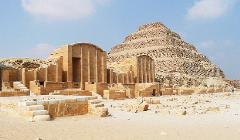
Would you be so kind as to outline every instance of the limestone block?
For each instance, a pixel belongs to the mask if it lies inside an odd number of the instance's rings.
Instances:
[[[30,105],[32,106],[27,106],[26,109],[28,111],[40,110],[44,110],[44,106],[42,105]]]
[[[47,110],[34,110],[36,111],[32,111],[33,116],[42,115],[48,115],[49,114]]]
[[[208,106],[207,111],[214,112],[220,111],[220,108],[218,107],[209,107]]]
[[[49,100],[49,104],[58,104],[59,102],[59,100],[54,100],[56,99],[52,100]]]
[[[77,102],[87,102],[89,100],[85,97],[78,97],[76,98]]]
[[[144,102],[138,106],[138,111],[142,112],[143,111],[147,111],[149,106],[146,102]]]
[[[35,101],[28,101],[24,102],[20,102],[19,105],[22,106],[26,106],[37,105],[37,102]]]
[[[88,103],[91,104],[97,104],[102,102],[99,100],[89,100]]]
[[[98,107],[100,108],[96,108],[94,114],[101,117],[107,117],[108,115],[108,108],[102,107]]]
[[[158,98],[144,98],[144,101],[149,104],[160,104],[160,99]]]
[[[50,116],[48,115],[38,115],[33,117],[33,121],[50,121]]]

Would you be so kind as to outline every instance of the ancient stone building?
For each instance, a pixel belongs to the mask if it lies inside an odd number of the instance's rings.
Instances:
[[[154,60],[150,57],[146,55],[142,55],[140,56],[123,59],[122,61],[114,63],[109,64],[108,67],[109,67],[108,72],[108,82],[109,84],[118,83],[128,84],[135,83],[151,83],[155,82],[155,67]]]
[[[127,58],[135,56],[143,55],[147,55],[154,59],[155,63],[156,72],[156,76],[157,80],[163,83],[169,82],[174,85],[185,86],[197,86],[201,85],[203,80],[208,77],[217,77],[223,80],[224,76],[223,71],[215,65],[205,56],[197,51],[195,47],[181,39],[181,37],[176,33],[172,31],[160,22],[148,24],[139,27],[138,31],[132,33],[126,37],[123,43],[119,44],[112,48],[108,54],[108,64],[119,62]]]
[[[121,99],[125,97],[134,98],[132,97],[147,96],[152,96],[156,95],[159,90],[159,86],[158,83],[155,83],[155,67],[154,60],[150,57],[146,55],[138,55],[140,56],[135,56],[128,58],[122,59],[121,61],[110,63],[108,65],[108,80],[107,80],[110,85],[109,90],[105,91],[104,95],[106,98],[115,99]]]
[[[63,47],[56,50],[51,54],[49,58],[52,59],[57,59],[62,61],[61,63],[62,71],[59,71],[60,75],[59,76],[58,81],[64,82],[75,83],[80,83],[80,87],[85,90],[85,82],[92,83],[106,83],[107,79],[106,58],[106,52],[104,51],[100,48],[92,44],[86,43],[76,43],[78,44],[68,45]]]
[[[36,94],[47,94],[56,90],[62,90],[70,88],[77,88],[79,89],[93,91],[102,93],[107,87],[106,83],[107,81],[106,53],[106,52],[94,45],[89,43],[78,43],[76,44],[67,45],[54,51],[47,60],[25,59],[20,59],[2,60],[1,63],[2,64],[0,73],[1,85],[2,90],[8,89],[14,90],[14,83],[17,82],[22,84],[21,87],[26,86],[26,88]]]
[[[195,88],[199,91],[210,89],[215,91],[226,87],[228,83],[224,81],[224,75],[221,69],[211,63],[207,57],[198,52],[194,46],[182,40],[180,36],[172,31],[162,24],[157,22],[157,23],[148,24],[141,26],[137,32],[133,33],[126,37],[124,42],[111,49],[107,56],[105,51],[93,44],[89,43],[78,43],[67,45],[57,49],[50,54],[49,58],[45,60],[25,58],[21,59],[16,58],[12,59],[0,59],[0,96],[10,96],[28,95],[31,93],[38,95],[46,95],[50,93],[54,95],[70,95],[74,94],[81,95],[85,95],[98,94],[109,99],[122,98],[130,98],[148,96],[193,93]]]

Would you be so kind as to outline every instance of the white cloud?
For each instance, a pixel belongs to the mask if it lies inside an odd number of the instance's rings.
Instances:
[[[35,45],[37,46],[33,48],[32,47],[31,56],[39,58],[43,58],[48,56],[55,48],[56,50],[56,47],[52,45],[46,43],[42,43],[42,44]]]
[[[213,19],[218,18],[224,15],[232,8],[236,1],[237,0],[199,0],[194,3],[193,7],[192,7],[188,10],[187,17],[187,18],[192,20],[203,19]]]
[[[99,3],[99,5],[103,5],[109,2],[111,0],[20,0],[22,1],[22,5],[23,9],[35,17],[38,18],[50,20],[78,20],[89,16],[93,14],[96,10],[96,7]]]

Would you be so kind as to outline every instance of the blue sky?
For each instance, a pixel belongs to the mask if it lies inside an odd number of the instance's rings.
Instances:
[[[240,65],[239,61],[240,49],[240,0],[150,0],[2,0],[0,6],[0,57],[46,57],[51,50],[65,44],[76,42],[91,42],[99,46],[107,51],[115,45],[123,41],[124,37],[130,33],[136,31],[139,25],[156,21],[160,21],[173,30],[181,35],[184,40],[193,44],[200,52],[204,54],[217,65],[224,70],[228,78],[235,79],[240,79]]]

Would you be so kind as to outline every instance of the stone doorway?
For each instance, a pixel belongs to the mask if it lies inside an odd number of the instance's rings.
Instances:
[[[72,64],[73,74],[72,72],[73,76],[72,74],[73,80],[73,82],[80,82],[81,78],[81,59],[79,58],[73,57],[72,60]]]
[[[156,96],[156,89],[153,89],[152,96]]]

